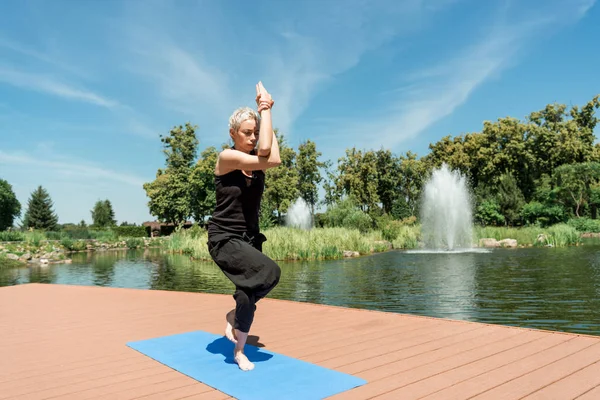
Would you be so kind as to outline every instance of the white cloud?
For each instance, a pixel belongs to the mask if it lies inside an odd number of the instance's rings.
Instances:
[[[11,165],[23,165],[32,166],[46,172],[51,171],[56,171],[63,174],[67,174],[73,178],[78,178],[90,181],[98,180],[123,183],[141,188],[143,184],[146,180],[137,176],[104,168],[83,164],[78,164],[52,159],[57,157],[51,154],[43,152],[35,157],[20,152],[8,153],[0,150],[0,164]],[[52,148],[52,144],[42,143],[40,149],[47,149]]]
[[[277,106],[276,125],[286,132],[291,130],[295,121],[309,105],[310,101],[338,75],[355,67],[368,52],[378,48],[394,37],[416,32],[424,28],[429,22],[431,15],[456,2],[455,0],[440,0],[428,1],[409,0],[401,1],[368,3],[364,2],[349,2],[341,9],[338,2],[327,2],[311,3],[315,7],[308,7],[306,3],[298,3],[299,10],[290,10],[297,17],[293,20],[278,22],[281,30],[282,42],[271,55],[267,57],[267,85],[272,85]],[[299,27],[293,23],[297,20],[302,20],[303,24]]]
[[[5,49],[37,60],[81,77],[86,78],[90,77],[89,73],[84,71],[71,63],[63,62],[56,58],[44,52],[40,51],[4,37],[0,37],[0,49]]]
[[[107,98],[88,90],[76,88],[62,82],[57,79],[47,75],[19,71],[8,67],[0,67],[0,81],[14,86],[54,95],[62,98],[81,101],[108,108],[113,108],[118,106],[119,102]]]
[[[549,28],[557,28],[562,24],[575,22],[583,16],[582,10],[587,11],[593,5],[593,1],[583,0],[577,3],[554,2],[548,12],[529,14],[522,9],[514,11],[517,16],[511,20],[510,15],[501,16],[497,24],[491,28],[491,32],[477,43],[460,51],[454,59],[440,61],[438,65],[425,67],[415,73],[409,74],[403,87],[384,93],[390,99],[387,106],[378,114],[368,116],[368,121],[349,118],[344,121],[334,121],[337,125],[336,130],[352,138],[354,144],[358,147],[376,148],[382,146],[391,148],[409,139],[413,138],[438,121],[451,114],[464,103],[479,86],[491,79],[498,77],[503,70],[515,64],[522,53],[539,34],[546,33]],[[520,22],[513,21],[517,18],[522,18]],[[511,14],[506,9],[504,14]]]

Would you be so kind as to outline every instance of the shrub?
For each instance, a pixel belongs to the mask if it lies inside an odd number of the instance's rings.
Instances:
[[[121,237],[138,238],[145,237],[149,237],[150,235],[149,227],[141,226],[115,226],[110,229],[118,236]]]
[[[585,217],[581,217],[579,218],[575,218],[568,220],[567,224],[575,229],[580,232],[585,233],[591,232],[596,233],[600,232],[600,220],[596,220]]]
[[[1,232],[0,233],[0,241],[14,242],[23,241],[25,240],[25,236],[22,232],[14,231],[3,231]]]

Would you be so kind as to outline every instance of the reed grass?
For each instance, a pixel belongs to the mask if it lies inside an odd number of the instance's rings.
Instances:
[[[564,247],[572,245],[576,245],[581,242],[580,233],[572,226],[565,224],[558,224],[544,228],[535,226],[521,227],[486,227],[476,226],[474,230],[474,239],[477,244],[481,238],[492,238],[498,240],[509,239],[515,239],[520,246],[541,246]]]

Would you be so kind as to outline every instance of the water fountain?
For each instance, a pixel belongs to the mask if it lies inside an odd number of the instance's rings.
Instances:
[[[471,196],[467,180],[460,172],[451,170],[445,163],[441,168],[434,170],[430,178],[423,187],[421,212],[422,230],[422,239],[426,249],[434,250],[457,251],[473,248],[473,224]]]
[[[286,225],[289,226],[307,230],[312,228],[312,216],[311,211],[309,206],[302,197],[299,197],[289,208],[286,215]]]

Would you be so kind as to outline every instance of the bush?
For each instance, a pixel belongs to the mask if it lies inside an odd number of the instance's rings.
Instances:
[[[139,238],[144,237],[150,237],[149,227],[141,226],[115,226],[110,229],[118,236],[121,237]]]
[[[585,217],[581,217],[579,218],[575,218],[571,219],[566,223],[570,226],[574,228],[578,231],[583,233],[587,233],[591,232],[596,233],[600,232],[600,220],[596,220]]]
[[[533,201],[526,204],[522,207],[520,214],[525,223],[531,225],[540,225],[544,227],[564,221],[565,213],[562,207],[556,205],[552,206],[547,206],[537,201]]]
[[[373,218],[358,208],[351,199],[346,199],[328,208],[325,213],[319,216],[319,224],[325,227],[342,227],[350,229],[356,229],[363,233],[369,231],[373,226]]]
[[[388,216],[383,216],[377,220],[377,227],[381,232],[383,239],[391,242],[395,240],[399,235],[402,229],[403,224],[399,221],[395,220]]]
[[[484,200],[477,206],[475,216],[476,221],[480,223],[485,226],[490,225],[500,225],[504,224],[505,219],[499,210],[501,210],[500,206],[496,201],[490,200]]]
[[[144,240],[138,237],[130,237],[126,239],[126,246],[130,249],[135,249],[139,248],[144,247]]]
[[[22,232],[14,231],[4,231],[0,232],[0,241],[8,241],[12,242],[23,241],[25,240],[25,236]]]

